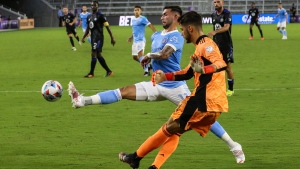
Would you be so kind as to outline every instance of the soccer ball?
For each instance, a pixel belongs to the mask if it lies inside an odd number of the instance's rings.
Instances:
[[[49,80],[45,82],[42,87],[41,92],[44,98],[48,101],[53,102],[59,100],[62,96],[63,89],[61,84],[57,81],[53,80]]]

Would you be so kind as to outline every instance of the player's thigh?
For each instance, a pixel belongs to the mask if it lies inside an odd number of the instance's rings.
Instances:
[[[286,27],[286,22],[281,22],[281,28],[283,31]]]
[[[96,51],[101,53],[102,52],[103,44],[103,39],[104,41],[103,37],[99,37],[101,36],[97,37],[92,37],[91,46],[92,44],[92,51]]]
[[[76,28],[72,28],[71,30],[73,35],[75,35],[73,36],[77,35],[77,33]]]
[[[186,83],[175,88],[167,88],[160,85],[157,85],[157,87],[162,96],[176,105],[177,105],[184,99],[191,94],[191,93]]]
[[[227,65],[229,63],[234,63],[233,52],[233,48],[231,47],[226,47],[228,48],[220,49],[220,50],[223,56],[223,59]]]
[[[138,56],[141,51],[143,52],[145,47],[145,42],[141,41],[139,42],[133,42],[132,47],[132,55],[134,56]]]
[[[67,28],[66,31],[68,36],[71,37],[72,37],[72,30],[69,28]]]
[[[167,99],[163,97],[159,91],[157,87],[158,87],[158,85],[154,86],[153,85],[151,81],[146,82],[146,81],[144,82],[137,83],[135,84],[136,90],[136,100],[145,101],[162,101]]]

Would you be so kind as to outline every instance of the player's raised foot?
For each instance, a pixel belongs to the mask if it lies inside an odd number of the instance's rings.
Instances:
[[[287,36],[283,36],[282,39],[283,40],[287,40]]]
[[[137,169],[139,168],[140,158],[139,159],[136,155],[135,157],[134,154],[127,154],[123,152],[119,153],[119,160],[130,165],[130,167],[134,168],[132,169]]]
[[[155,166],[153,165],[148,168],[149,169],[159,169]]]
[[[70,48],[74,51],[78,50],[74,47]]]
[[[143,76],[150,76],[150,72],[144,72]]]
[[[85,75],[84,78],[93,78],[94,76],[95,75],[88,73],[90,74]]]
[[[232,96],[234,94],[234,90],[229,90],[229,88],[226,92],[227,97],[228,96]]]
[[[79,93],[76,89],[73,83],[73,82],[70,81],[68,85],[68,93],[71,98],[72,107],[75,108],[79,108],[84,106],[84,102],[82,94]]]
[[[242,147],[239,143],[235,142],[236,144],[237,145],[230,149],[230,150],[233,154],[235,157],[237,163],[244,163],[245,161],[245,155],[242,149]]]
[[[77,42],[79,43],[77,44],[82,45],[82,42],[80,41]]]
[[[264,40],[264,37],[261,37],[261,40]]]
[[[109,73],[108,71],[104,77],[112,76],[114,74],[111,70]]]
[[[250,35],[249,40],[252,40],[253,38],[253,36],[251,36]]]

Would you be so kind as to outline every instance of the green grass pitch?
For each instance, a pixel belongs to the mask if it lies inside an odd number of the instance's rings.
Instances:
[[[110,39],[105,29],[105,41],[103,54],[109,66],[114,72],[113,77],[103,78],[105,72],[98,62],[96,67],[95,78],[87,79],[82,77],[88,73],[90,65],[90,45],[86,43],[80,46],[76,43],[77,52],[71,51],[71,46],[64,28],[50,28],[5,32],[0,32],[0,164],[0,168],[33,168],[94,169],[125,169],[130,167],[118,161],[118,152],[134,152],[146,138],[154,133],[168,118],[176,106],[167,101],[159,102],[141,102],[124,100],[115,104],[91,106],[79,109],[72,109],[67,91],[67,83],[72,80],[80,92],[86,95],[92,95],[99,91],[121,87],[150,79],[142,76],[143,71],[137,62],[133,61],[131,54],[131,44],[126,41],[131,33],[131,27],[119,27],[111,26],[117,44],[113,47],[110,43]],[[300,149],[299,134],[300,105],[299,42],[299,24],[287,24],[288,40],[281,40],[281,36],[276,30],[276,25],[262,25],[265,40],[261,41],[257,27],[253,27],[254,39],[249,41],[249,25],[233,25],[232,31],[235,61],[233,68],[235,75],[235,95],[229,98],[229,113],[222,114],[218,120],[234,140],[242,144],[246,157],[246,163],[237,165],[234,158],[226,144],[211,133],[206,138],[202,138],[196,133],[192,131],[187,133],[182,136],[177,150],[164,165],[162,169],[196,169],[200,168],[215,169],[277,169],[281,168],[290,169],[299,168]],[[41,95],[40,90],[43,83],[50,79],[58,80],[64,87],[63,97],[56,102],[47,102]],[[189,56],[194,52],[194,45],[185,43],[181,66],[185,67],[189,61]],[[154,151],[142,160],[140,169],[149,167],[158,151]],[[147,42],[146,53],[150,51],[150,38],[151,30],[147,28]],[[212,25],[204,25],[204,33],[210,32]],[[189,80],[188,85],[193,89],[193,80]],[[78,27],[78,34],[82,38],[83,32]],[[158,30],[162,29],[161,25],[155,25]]]

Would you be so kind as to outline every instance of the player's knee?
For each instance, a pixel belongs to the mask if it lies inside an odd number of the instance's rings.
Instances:
[[[138,56],[134,55],[133,57],[133,61],[134,60],[138,61],[139,60]]]
[[[183,134],[184,130],[180,128],[179,123],[177,120],[170,120],[172,119],[168,120],[166,128],[169,133],[172,134],[180,133],[182,132]]]

